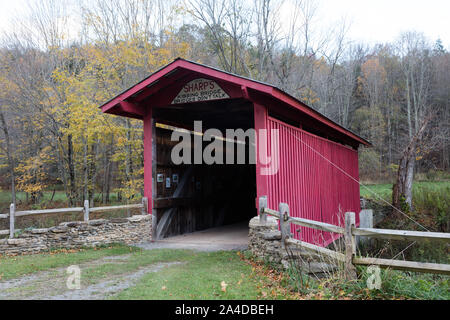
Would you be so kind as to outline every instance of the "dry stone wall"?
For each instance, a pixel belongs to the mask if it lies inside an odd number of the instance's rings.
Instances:
[[[109,220],[103,219],[93,220],[86,222],[65,222],[55,227],[42,229],[35,229],[25,230],[20,233],[13,239],[0,239],[0,254],[22,254],[37,253],[54,249],[62,248],[71,249],[85,247],[93,247],[115,243],[135,244],[151,240],[151,215],[138,215],[126,218],[117,218]]]
[[[250,220],[249,225],[249,243],[248,247],[254,256],[258,257],[270,263],[281,264],[283,259],[283,251],[281,244],[281,233],[278,229],[278,222],[273,216],[267,216],[267,220],[265,224],[261,223],[258,215]]]
[[[283,269],[294,268],[300,268],[302,272],[314,275],[320,277],[325,276],[337,269],[336,265],[332,262],[317,254],[295,247],[289,246],[289,253],[281,244],[281,233],[278,229],[278,222],[273,216],[267,216],[267,223],[261,224],[259,216],[251,219],[249,223],[249,243],[248,247],[253,255],[271,264]]]

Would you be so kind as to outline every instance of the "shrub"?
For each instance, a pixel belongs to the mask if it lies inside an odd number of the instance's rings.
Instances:
[[[450,228],[450,185],[443,188],[428,186],[421,186],[413,189],[413,199],[415,215],[419,218],[428,218],[429,221],[423,221],[438,230],[436,231],[448,232]]]

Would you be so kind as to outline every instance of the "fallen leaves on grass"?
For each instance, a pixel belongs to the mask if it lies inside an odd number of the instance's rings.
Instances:
[[[226,289],[228,285],[225,281],[222,281],[221,284],[221,291],[226,292]]]
[[[254,281],[258,281],[257,287],[259,290],[261,299],[290,299],[303,300],[304,298],[298,293],[290,290],[280,283],[285,279],[286,275],[282,273],[268,267],[261,262],[249,259],[246,258],[243,253],[238,252],[239,257],[248,264],[252,266],[251,270],[252,272],[250,276]]]
[[[69,249],[61,248],[63,249],[58,249],[52,250],[49,252],[42,252],[42,254],[46,254],[53,255],[64,253],[65,254],[81,252],[85,251],[86,250],[79,248],[81,249]],[[95,248],[94,249],[95,251]]]

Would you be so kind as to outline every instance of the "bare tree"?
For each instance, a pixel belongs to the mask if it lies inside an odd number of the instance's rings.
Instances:
[[[226,71],[241,74],[249,74],[250,72],[247,64],[245,48],[249,40],[252,17],[252,10],[248,8],[245,1],[241,0],[228,0],[224,1],[204,0],[189,0],[186,4],[187,10],[195,19],[204,25],[207,31],[209,44],[213,48],[219,59],[220,66]]]
[[[403,152],[400,160],[396,180],[394,184],[392,198],[393,206],[398,209],[408,211],[412,209],[412,192],[413,178],[414,162],[416,161],[417,147],[423,147],[423,138],[425,134],[425,131],[429,123],[433,116],[429,114],[421,123],[418,130],[410,140]],[[392,212],[396,214],[396,209]]]
[[[11,183],[11,199],[12,203],[16,204],[16,200],[15,173],[14,174],[15,166],[15,159],[13,153],[11,140],[7,123],[5,119],[4,113],[1,107],[0,108],[0,126],[4,134],[6,147],[5,148],[5,152],[7,156],[9,171]]]
[[[422,34],[414,32],[409,32],[401,35],[399,42],[397,44],[402,61],[402,66],[405,82],[405,93],[408,135],[406,147],[402,153],[397,177],[397,181],[393,188],[393,202],[394,206],[399,207],[401,199],[405,202],[408,209],[412,209],[412,189],[416,158],[416,149],[422,139],[426,127],[430,119],[427,115],[431,114],[431,105],[429,99],[429,91],[431,80],[431,67],[429,56],[430,52],[429,47],[425,38]]]
[[[273,79],[274,70],[270,67],[273,65],[275,50],[280,40],[281,35],[280,14],[280,9],[283,1],[271,0],[254,0],[254,12],[256,27],[256,39],[258,56],[257,57],[257,73],[254,77],[265,81]]]

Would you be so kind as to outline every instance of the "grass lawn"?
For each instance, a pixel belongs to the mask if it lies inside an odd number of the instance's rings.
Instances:
[[[302,289],[290,273],[281,273],[236,251],[208,252],[196,252],[188,250],[154,249],[149,251],[123,245],[113,245],[105,248],[73,250],[61,250],[48,253],[29,256],[0,256],[0,289],[5,281],[18,281],[14,287],[0,290],[0,299],[33,299],[48,298],[73,292],[81,299],[91,299],[93,291],[103,291],[100,298],[125,300],[132,299],[180,299],[197,300],[210,299],[214,300],[231,299],[253,300],[258,299],[435,299],[450,299],[448,277],[442,276],[408,273],[396,271],[381,271],[382,290],[367,290],[365,268],[361,268],[361,279],[355,282],[349,282],[339,278],[318,280],[313,278],[303,282]],[[78,265],[81,270],[81,290],[69,291],[65,286],[67,276],[65,268],[70,265]],[[109,290],[111,286],[118,284],[121,289]],[[22,281],[31,275],[32,281]]]
[[[43,271],[59,267],[63,267],[99,259],[106,256],[113,256],[126,254],[138,250],[127,246],[115,245],[109,247],[97,249],[65,250],[58,250],[47,253],[31,255],[13,256],[4,256],[0,255],[0,280],[7,280],[34,273],[39,271]]]
[[[111,299],[259,299],[267,297],[266,293],[261,289],[269,283],[270,279],[266,277],[252,274],[252,266],[244,261],[235,251],[209,252],[196,252],[188,250],[181,250],[159,249],[148,251],[121,245],[116,245],[99,249],[66,250],[30,256],[0,257],[0,279],[5,280],[15,279],[25,275],[42,273],[49,270],[54,273],[54,279],[64,284],[67,277],[63,271],[64,267],[71,265],[80,265],[82,288],[111,280],[119,282],[125,277],[156,265],[168,263],[154,272],[149,272],[140,277],[137,282],[116,294],[105,297]],[[37,284],[29,285],[22,290],[37,290]],[[117,257],[117,259],[102,261],[106,257]],[[38,290],[44,292],[49,290],[44,286]],[[59,275],[55,272],[55,268],[62,269]],[[52,283],[48,286],[55,287]],[[121,255],[124,260],[120,260]]]
[[[360,187],[360,191],[361,197],[369,198],[373,199],[377,199],[377,195],[388,201],[391,201],[392,194],[392,190],[393,184],[375,184],[373,185],[366,185]],[[413,192],[419,192],[423,190],[432,191],[441,191],[450,188],[450,181],[416,181],[413,185]]]
[[[53,196],[53,191],[44,191],[41,199],[39,204],[31,204],[31,208],[34,209],[50,208],[52,206],[51,199],[53,202],[53,204],[63,204],[66,208],[67,198],[65,191],[55,191],[55,194]],[[8,190],[0,190],[0,213],[8,212],[11,201],[11,192]],[[24,203],[26,206],[26,193],[20,191],[16,193],[16,197],[19,209]],[[114,205],[119,203],[117,200],[117,193],[110,193],[110,205]],[[101,200],[101,194],[97,192],[94,196],[94,202],[98,204]],[[141,199],[137,199],[132,203],[138,203]]]
[[[192,252],[187,255],[179,256],[184,263],[166,268],[158,272],[150,273],[143,277],[136,286],[126,289],[113,298],[124,299],[195,299],[257,299],[262,297],[262,293],[258,288],[258,281],[251,277],[252,267],[244,263],[239,257],[236,252],[230,252],[194,253]],[[225,282],[225,289],[220,285]]]

